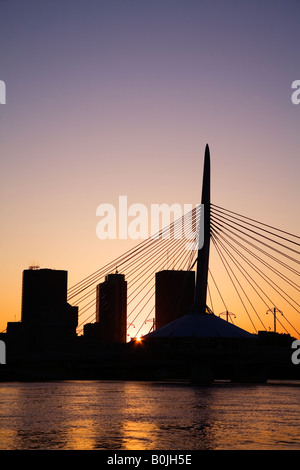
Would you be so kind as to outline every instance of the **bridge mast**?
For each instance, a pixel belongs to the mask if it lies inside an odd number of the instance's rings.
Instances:
[[[210,153],[208,143],[205,149],[202,188],[202,195],[201,199],[202,209],[205,213],[201,212],[199,228],[199,240],[200,238],[200,227],[201,223],[204,223],[204,241],[202,246],[198,250],[198,256],[196,276],[195,301],[195,313],[199,313],[203,314],[206,313],[207,282],[208,276],[210,240]],[[204,216],[204,222],[203,219],[203,214]]]

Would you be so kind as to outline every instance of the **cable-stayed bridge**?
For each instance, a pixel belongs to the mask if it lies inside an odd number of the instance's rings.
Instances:
[[[201,202],[185,214],[71,287],[67,291],[67,272],[44,269],[35,271],[30,269],[23,272],[22,322],[9,323],[3,338],[6,342],[10,365],[2,375],[11,378],[46,378],[152,380],[188,380],[198,383],[210,383],[215,380],[246,381],[264,381],[271,378],[299,378],[299,371],[291,360],[291,348],[294,338],[299,338],[300,325],[299,236],[288,231],[212,203],[210,192],[210,151],[206,145],[204,161]],[[157,280],[166,275],[179,274],[182,283],[158,284]],[[194,282],[189,283],[189,305],[181,301],[187,290],[187,278]],[[165,300],[160,305],[165,321],[158,320],[158,298]],[[161,297],[157,296],[160,284]],[[108,282],[113,279],[114,287]]]
[[[283,333],[288,333],[297,338],[300,336],[300,283],[299,278],[300,250],[300,237],[285,230],[214,204],[210,200],[210,165],[208,174],[203,176],[203,189],[201,203],[183,216],[125,253],[83,279],[68,290],[68,302],[79,307],[78,335],[82,333],[85,324],[95,322],[96,314],[96,286],[104,280],[107,275],[116,271],[124,275],[128,285],[127,308],[127,338],[136,337],[155,330],[155,273],[165,269],[174,270],[197,271],[196,295],[202,289],[202,300],[207,308],[207,312],[212,312],[230,322],[234,322],[252,333],[272,330]],[[199,250],[199,228],[204,218],[206,245]],[[181,292],[176,291],[170,302],[177,302]],[[202,262],[202,273],[198,271]],[[209,185],[205,193],[205,184]],[[207,146],[206,150],[209,158],[209,151]]]

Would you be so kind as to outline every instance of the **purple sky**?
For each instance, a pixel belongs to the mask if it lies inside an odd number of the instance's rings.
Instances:
[[[104,246],[96,236],[96,207],[103,203],[117,204],[119,195],[127,195],[130,203],[199,203],[205,143],[209,143],[212,161],[212,202],[294,233],[299,233],[299,139],[300,107],[291,102],[291,83],[299,78],[300,2],[296,0],[255,0],[239,2],[235,0],[29,0],[0,0],[0,79],[6,82],[6,105],[0,105],[0,214],[1,218],[0,331],[10,322],[20,318],[21,273],[32,263],[69,271],[69,285],[77,282],[127,249],[129,242],[109,242]]]

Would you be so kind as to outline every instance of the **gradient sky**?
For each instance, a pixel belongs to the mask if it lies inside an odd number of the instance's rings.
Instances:
[[[0,105],[0,213],[1,219],[0,246],[0,332],[8,321],[20,320],[22,271],[30,265],[69,270],[69,287],[133,246],[133,241],[100,241],[96,236],[96,207],[103,203],[117,204],[119,195],[128,195],[128,203],[199,203],[200,199],[203,159],[205,144],[210,144],[212,167],[212,202],[299,235],[300,106],[291,102],[291,82],[299,80],[300,4],[298,0],[255,0],[239,2],[235,0],[14,0],[0,0],[0,79],[6,82],[6,105]]]

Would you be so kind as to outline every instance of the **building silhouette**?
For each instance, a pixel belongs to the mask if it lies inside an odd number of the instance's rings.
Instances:
[[[96,290],[96,323],[98,336],[102,344],[111,344],[126,343],[127,334],[126,329],[127,307],[127,283],[123,274],[116,273],[107,275],[104,282],[97,285]]]
[[[8,322],[7,327],[7,335],[8,341],[14,345],[15,352],[30,353],[50,352],[55,354],[64,351],[70,351],[76,344],[77,335],[76,330],[78,322],[78,307],[67,304],[67,271],[47,269],[41,269],[33,267],[23,271],[21,322]]]
[[[67,272],[32,268],[23,272],[22,313],[21,322],[8,322],[7,333],[0,334],[0,341],[6,343],[10,369],[0,368],[0,381],[4,377],[31,378],[96,379],[163,380],[188,380],[192,383],[206,384],[216,380],[230,380],[234,382],[262,382],[269,378],[299,378],[299,371],[291,361],[291,339],[289,335],[279,335],[274,324],[274,332],[261,332],[253,334],[215,315],[207,304],[210,240],[211,233],[210,172],[210,151],[206,145],[204,163],[201,203],[204,207],[204,243],[198,250],[196,273],[192,271],[165,270],[155,274],[155,330],[140,338],[134,338],[126,344],[127,335],[127,283],[123,274],[109,274],[96,288],[96,323],[84,324],[84,335],[77,338],[78,308],[67,303]],[[55,355],[50,357],[49,350]],[[276,312],[274,308],[274,323]]]
[[[155,322],[156,330],[186,314],[193,304],[194,300],[195,286],[195,271],[164,270],[163,271],[157,272],[155,276]]]
[[[47,314],[51,315],[53,319],[57,314],[57,307],[65,306],[67,299],[67,271],[47,269],[40,269],[33,267],[23,271],[22,294],[22,302],[21,321],[25,324],[45,323]],[[62,316],[57,318],[57,322],[66,320]]]

